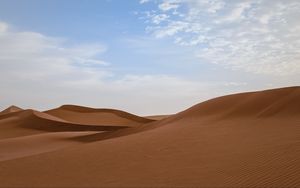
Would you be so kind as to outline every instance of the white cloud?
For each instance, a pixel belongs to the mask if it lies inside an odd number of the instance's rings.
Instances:
[[[103,65],[108,65],[108,63],[98,58],[106,49],[102,44],[95,44],[69,45],[65,39],[50,37],[34,32],[12,31],[7,23],[0,22],[2,30],[0,37],[0,80],[2,101],[1,102],[2,105],[8,105],[20,102],[24,104],[32,102],[34,104],[35,102],[40,104],[47,103],[47,99],[51,98],[47,92],[51,93],[58,88],[65,87],[70,81],[79,83],[88,80],[101,81],[104,77],[108,77],[111,73],[103,68]],[[43,103],[39,98],[46,99]],[[44,96],[39,96],[42,92]],[[65,96],[67,93],[63,93]]]
[[[177,0],[165,0],[165,1],[158,5],[159,9],[163,11],[168,11],[173,9],[177,9],[179,7],[179,3],[178,5],[179,1]]]
[[[6,23],[2,22],[0,22],[0,34],[6,32],[8,27]]]
[[[66,39],[51,37],[35,32],[11,31],[7,23],[0,23],[5,26],[0,35],[0,94],[1,98],[0,105],[2,109],[13,104],[26,108],[45,109],[56,107],[65,104],[75,104],[101,108],[101,107],[122,109],[139,114],[174,113],[184,109],[195,103],[208,98],[209,94],[205,95],[199,95],[199,93],[204,93],[205,88],[213,87],[214,84],[205,84],[187,80],[179,77],[162,74],[149,75],[136,75],[132,74],[118,75],[111,68],[112,65],[98,58],[106,51],[106,47],[100,44],[90,44],[70,45]]]
[[[271,14],[265,14],[263,15],[259,18],[258,18],[261,23],[264,24],[268,24],[272,16]]]
[[[245,18],[245,15],[244,14],[247,9],[251,8],[251,3],[249,2],[243,2],[238,4],[233,8],[235,9],[231,10],[230,14],[226,16],[225,15],[224,21],[235,21]]]
[[[126,73],[122,72],[112,63],[108,63],[101,58],[108,48],[99,43],[70,45],[67,39],[52,37],[35,32],[11,30],[8,24],[0,22],[2,29],[0,33],[0,106],[4,108],[12,104],[27,108],[46,109],[56,107],[63,104],[75,104],[101,108],[101,107],[122,109],[137,114],[149,114],[172,113],[178,112],[206,99],[234,92],[265,88],[265,84],[272,84],[274,79],[285,86],[292,80],[296,80],[297,76],[280,79],[271,77],[267,82],[258,78],[254,85],[248,84],[249,79],[241,79],[239,74],[236,78],[229,74],[225,74],[219,71],[212,72],[203,70],[199,75],[203,76],[199,79],[190,77],[185,77],[187,72],[192,69],[192,65],[177,64],[178,68],[183,65],[184,69],[170,75],[163,69],[159,69],[157,74],[130,73],[136,64],[126,64]],[[282,49],[281,39],[286,37],[296,39],[290,43],[300,45],[300,40],[298,39],[299,27],[281,28],[289,30],[289,36],[269,35],[271,29],[266,26],[252,28],[245,30],[237,28],[236,32],[228,31],[219,31],[220,38],[209,34],[211,31],[215,33],[217,29],[204,22],[196,22],[192,23],[184,19],[169,22],[169,19],[174,17],[171,10],[169,14],[160,12],[171,17],[162,22],[167,26],[153,23],[153,32],[159,37],[174,37],[179,45],[191,45],[184,49],[176,45],[170,47],[165,41],[158,39],[154,40],[150,37],[135,38],[124,45],[133,55],[139,54],[144,58],[156,59],[155,63],[166,63],[162,66],[173,66],[175,62],[193,63],[196,57],[191,57],[193,52],[202,59],[215,60],[217,64],[223,64],[235,69],[246,69],[250,72],[265,73],[267,69],[269,72],[288,70],[298,74],[297,62],[293,61],[293,65],[288,61],[277,66],[273,66],[268,62],[278,62],[278,57],[289,58],[292,50],[298,50],[289,46],[278,56],[277,51]],[[258,35],[268,35],[263,41],[273,49],[273,54],[264,54],[265,63],[256,61],[252,66],[252,57],[256,47]],[[283,24],[281,17],[276,16],[271,19]],[[234,40],[229,40],[232,34],[238,37]],[[241,57],[236,56],[231,52],[241,53]],[[245,52],[239,50],[240,47],[246,48]],[[168,72],[175,72],[179,69],[173,69]],[[203,44],[205,48],[197,48]],[[133,54],[130,50],[136,50]],[[190,46],[195,47],[192,51]]]
[[[164,13],[169,16],[168,20],[164,23],[148,25],[147,30],[153,33],[156,38],[172,38],[176,44],[184,46],[193,46],[197,51],[196,55],[200,62],[214,63],[234,70],[242,70],[247,72],[259,74],[288,76],[289,75],[300,75],[300,42],[300,34],[299,30],[300,20],[300,2],[297,0],[290,0],[286,1],[276,0],[271,1],[263,0],[256,0],[252,1],[244,0],[240,1],[210,0],[182,0],[176,2],[176,11],[180,14],[186,15],[183,17],[177,16],[173,16],[173,13],[160,8],[162,4],[169,1],[161,1],[157,2],[156,14]],[[185,7],[183,10],[177,7]]]
[[[39,33],[31,32],[10,31],[6,23],[6,31],[0,35],[0,64],[1,68],[0,72],[2,81],[6,79],[6,76],[10,77],[13,75],[14,79],[23,78],[33,78],[37,76],[45,78],[52,77],[56,78],[63,77],[68,74],[72,74],[74,72],[81,72],[86,77],[92,76],[91,72],[97,72],[97,68],[93,68],[94,65],[107,65],[108,63],[97,58],[97,56],[105,51],[105,47],[103,45],[95,44],[91,44],[76,46],[68,46],[66,40],[46,36]],[[64,82],[64,79],[59,82]]]
[[[151,0],[140,0],[139,3],[142,4],[149,2]]]
[[[183,2],[187,3],[189,7],[192,11],[190,13],[194,12],[194,13],[198,14],[198,13],[203,11],[206,12],[214,14],[215,13],[223,9],[225,5],[225,2],[222,0],[185,0],[181,2]],[[201,9],[197,8],[200,7],[201,7]]]
[[[39,60],[41,58],[45,59],[47,56],[59,59],[63,58],[71,64],[70,58],[78,58],[86,60],[97,60],[96,56],[101,53],[105,52],[106,48],[102,45],[96,44],[91,44],[76,46],[68,46],[67,41],[63,39],[50,37],[34,32],[25,32],[5,31],[0,36],[0,59],[11,59],[32,58],[33,61]],[[6,62],[1,61],[2,64]],[[55,61],[52,63],[55,64]],[[22,63],[21,61],[18,63]]]
[[[184,22],[179,21],[175,21],[171,23],[163,29],[149,28],[149,30],[150,30],[154,29],[155,31],[155,36],[158,38],[162,38],[168,36],[172,36],[179,32],[183,31],[184,30],[188,27],[188,24]]]
[[[160,14],[158,15],[154,15],[152,18],[152,22],[155,24],[159,24],[169,18],[169,16],[165,14]]]

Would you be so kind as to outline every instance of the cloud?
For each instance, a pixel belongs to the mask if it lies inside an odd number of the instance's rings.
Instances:
[[[158,29],[149,27],[149,29],[150,31],[154,29],[154,33],[157,38],[162,38],[168,36],[174,36],[174,35],[187,29],[189,25],[185,22],[179,21],[173,21],[170,23],[162,29]]]
[[[299,30],[300,20],[296,18],[300,17],[300,2],[296,0],[290,0],[283,2],[279,0],[269,1],[256,0],[252,1],[244,0],[240,1],[210,0],[182,0],[178,1],[173,1],[177,13],[184,16],[175,16],[170,9],[161,7],[169,7],[171,1],[157,1],[155,10],[157,15],[161,14],[165,14],[170,17],[162,23],[151,24],[147,26],[147,31],[150,31],[158,39],[171,38],[177,44],[184,48],[187,46],[192,47],[198,52],[194,55],[198,58],[199,62],[213,63],[234,70],[238,70],[258,74],[285,76],[300,74],[300,34]]]
[[[85,44],[71,47],[65,39],[50,37],[34,32],[29,32],[11,31],[9,25],[2,22],[0,25],[5,25],[7,29],[0,34],[0,80],[13,80],[16,82],[11,87],[15,87],[15,84],[18,84],[26,82],[32,83],[32,81],[41,80],[45,82],[49,82],[58,83],[55,85],[62,85],[70,80],[100,79],[105,75],[109,75],[110,73],[102,69],[103,65],[108,65],[108,63],[96,57],[105,52],[106,48],[102,45],[98,44]]]
[[[246,10],[251,8],[251,3],[249,2],[244,2],[237,4],[229,14],[230,15],[225,16],[224,21],[235,21],[245,18],[245,15],[244,14]]]
[[[152,18],[152,22],[155,24],[159,24],[163,21],[164,21],[169,18],[169,16],[165,14],[160,14],[158,15],[154,15]]]
[[[173,9],[177,9],[180,5],[179,4],[180,1],[176,0],[165,0],[165,1],[158,5],[159,9],[163,11],[168,11]]]
[[[171,10],[169,14],[162,12],[170,17],[158,24],[152,23],[156,27],[154,31],[162,37],[154,40],[148,36],[127,38],[123,44],[120,40],[120,46],[126,46],[125,56],[120,56],[120,62],[107,62],[103,57],[108,57],[107,51],[113,50],[101,43],[73,43],[66,38],[54,37],[39,33],[30,31],[13,30],[9,24],[0,22],[1,29],[0,36],[0,106],[4,108],[13,104],[26,108],[45,109],[53,108],[65,104],[75,104],[100,108],[116,108],[143,115],[176,113],[206,99],[230,93],[265,88],[267,83],[271,85],[274,78],[270,78],[266,81],[258,77],[242,80],[240,75],[248,75],[241,72],[237,79],[230,74],[213,69],[213,74],[210,69],[216,67],[212,63],[198,71],[199,66],[194,66],[195,58],[224,60],[233,57],[221,56],[212,49],[219,50],[231,42],[224,38],[214,38],[210,35],[199,35],[199,32],[210,32],[211,28],[202,23],[192,24],[183,19],[169,23],[169,18],[180,17],[179,13],[174,16]],[[207,56],[201,56],[203,52],[198,52],[200,44],[211,42],[211,47],[207,46]],[[297,38],[300,30],[300,26],[289,28],[291,37]],[[284,85],[298,77],[294,76],[276,80]],[[171,45],[162,39],[169,37],[177,39],[177,45]],[[255,33],[266,33],[270,31],[267,27],[256,28]],[[277,14],[269,20],[283,22]],[[277,71],[288,69],[290,65],[283,64]],[[265,41],[274,41],[276,36],[268,36]],[[237,33],[242,37],[249,34],[245,31]],[[281,42],[273,46],[274,49],[281,48]],[[255,84],[249,84],[248,80],[256,79]],[[163,24],[167,24],[168,30],[164,32]],[[268,68],[267,64],[262,66],[262,72]],[[243,42],[248,44],[248,38],[243,38]],[[141,69],[148,69],[151,65],[151,70],[141,71]],[[239,68],[240,64],[235,64],[236,68]],[[270,66],[270,70],[274,71],[274,67]],[[297,71],[296,67],[289,71]],[[195,36],[189,35],[195,31]],[[195,40],[195,43],[191,43],[191,39]],[[195,52],[197,57],[191,56]],[[192,63],[186,67],[185,63]],[[260,70],[255,66],[255,71]],[[132,55],[132,59],[126,59]],[[272,60],[265,58],[267,62]],[[298,66],[295,61],[294,67]],[[260,22],[258,16],[256,21]],[[229,65],[233,68],[233,64]]]
[[[104,69],[109,63],[98,58],[106,51],[106,47],[101,44],[90,44],[70,45],[66,39],[51,37],[35,32],[21,31],[13,31],[8,23],[0,22],[1,29],[0,38],[0,79],[2,102],[8,105],[16,103],[20,100],[23,103],[35,101],[41,103],[38,98],[39,93],[43,93],[45,98],[49,98],[47,92],[52,93],[52,90],[65,87],[71,82],[77,82],[78,83],[86,81],[100,81],[104,78],[111,76],[111,72]],[[30,92],[32,96],[23,97],[23,95]]]
[[[6,32],[8,27],[8,25],[6,23],[0,22],[0,34]]]
[[[187,3],[190,9],[194,9],[188,14],[197,14],[202,11],[212,14],[213,14],[224,8],[225,4],[226,3],[222,0],[182,0],[181,3]],[[203,7],[200,9],[198,9],[198,7]]]
[[[142,4],[149,2],[151,0],[140,0],[139,3]]]
[[[205,95],[199,95],[199,93],[204,93],[205,88],[213,87],[214,84],[200,83],[184,79],[178,76],[172,76],[165,74],[131,74],[128,72],[124,74],[118,74],[113,71],[117,68],[100,58],[106,52],[107,47],[99,43],[70,45],[69,40],[62,38],[52,37],[35,32],[11,30],[10,24],[0,22],[1,28],[0,41],[0,94],[1,98],[0,105],[3,108],[13,104],[26,108],[45,109],[56,107],[65,104],[75,104],[101,108],[101,107],[122,109],[139,114],[174,113],[184,109],[195,103],[208,98],[209,94]]]

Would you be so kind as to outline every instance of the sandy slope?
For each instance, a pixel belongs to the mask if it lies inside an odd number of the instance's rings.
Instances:
[[[151,116],[146,116],[146,118],[154,120],[161,120],[171,116],[172,115],[153,115]]]
[[[135,126],[146,123],[152,122],[152,120],[134,115],[123,111],[111,109],[95,109],[86,107],[71,105],[65,105],[58,108],[47,111],[45,111],[45,113],[58,117],[67,121],[82,124],[89,124],[100,125],[98,124],[107,125],[118,125]]]
[[[16,137],[29,135],[36,134],[43,132],[42,130],[30,129],[23,127],[22,124],[26,124],[26,121],[29,125],[32,123],[27,121],[27,117],[31,115],[30,110],[23,110],[21,111],[13,112],[1,114],[0,117],[0,139]]]
[[[0,115],[9,113],[14,112],[22,111],[23,109],[19,107],[13,105],[0,112]]]
[[[22,136],[41,133],[42,132],[51,132],[74,131],[111,131],[129,127],[130,126],[124,125],[114,125],[116,126],[108,125],[102,125],[101,122],[98,125],[94,124],[81,124],[70,122],[54,116],[44,113],[33,110],[21,110],[23,111],[14,112],[2,115],[0,115],[0,138],[6,138]]]
[[[9,160],[22,157],[34,155],[47,152],[58,150],[65,147],[76,144],[80,144],[76,140],[72,140],[71,138],[88,135],[95,134],[95,132],[89,131],[79,131],[75,132],[65,132],[45,133],[19,137],[15,138],[4,139],[0,140],[0,162],[2,161]]]
[[[233,118],[241,118],[248,117],[255,118],[278,117],[287,118],[298,117],[300,109],[299,110],[300,102],[299,98],[300,94],[300,87],[289,87],[280,89],[268,90],[260,92],[252,92],[225,96],[209,100],[194,106],[177,115],[176,114],[176,118],[187,117],[201,117],[226,118],[224,119]]]
[[[189,186],[196,187],[300,187],[300,87],[292,87],[265,91],[231,95],[210,100],[192,107],[187,110],[159,121],[147,123],[140,126],[81,136],[72,135],[66,139],[69,143],[80,142],[85,144],[72,144],[52,151],[32,153],[26,157],[0,161],[0,185],[4,187],[11,186],[43,186],[47,185],[64,187],[68,186],[127,187],[132,186],[143,187],[147,186],[156,187],[185,187]],[[31,139],[45,139],[42,137],[31,137]],[[6,144],[9,140],[1,140]],[[20,156],[22,154],[18,153],[14,155]],[[61,115],[61,119],[67,120]]]

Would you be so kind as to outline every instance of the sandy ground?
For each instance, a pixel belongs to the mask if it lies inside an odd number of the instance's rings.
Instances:
[[[216,98],[196,105],[180,113],[168,116],[162,116],[140,117],[123,111],[106,109],[97,109],[68,105],[43,112],[31,110],[24,110],[14,106],[0,113],[0,187],[140,187],[300,187],[300,87],[285,88],[248,93],[237,94]]]

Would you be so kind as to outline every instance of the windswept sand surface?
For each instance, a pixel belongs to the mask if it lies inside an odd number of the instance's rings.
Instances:
[[[55,109],[43,112],[32,110],[24,110],[13,106],[0,113],[0,187],[174,187],[300,187],[300,86],[262,91],[230,95],[213,99],[196,105],[178,114],[167,116],[140,117],[123,111],[106,109],[95,109],[77,106],[65,105]]]

